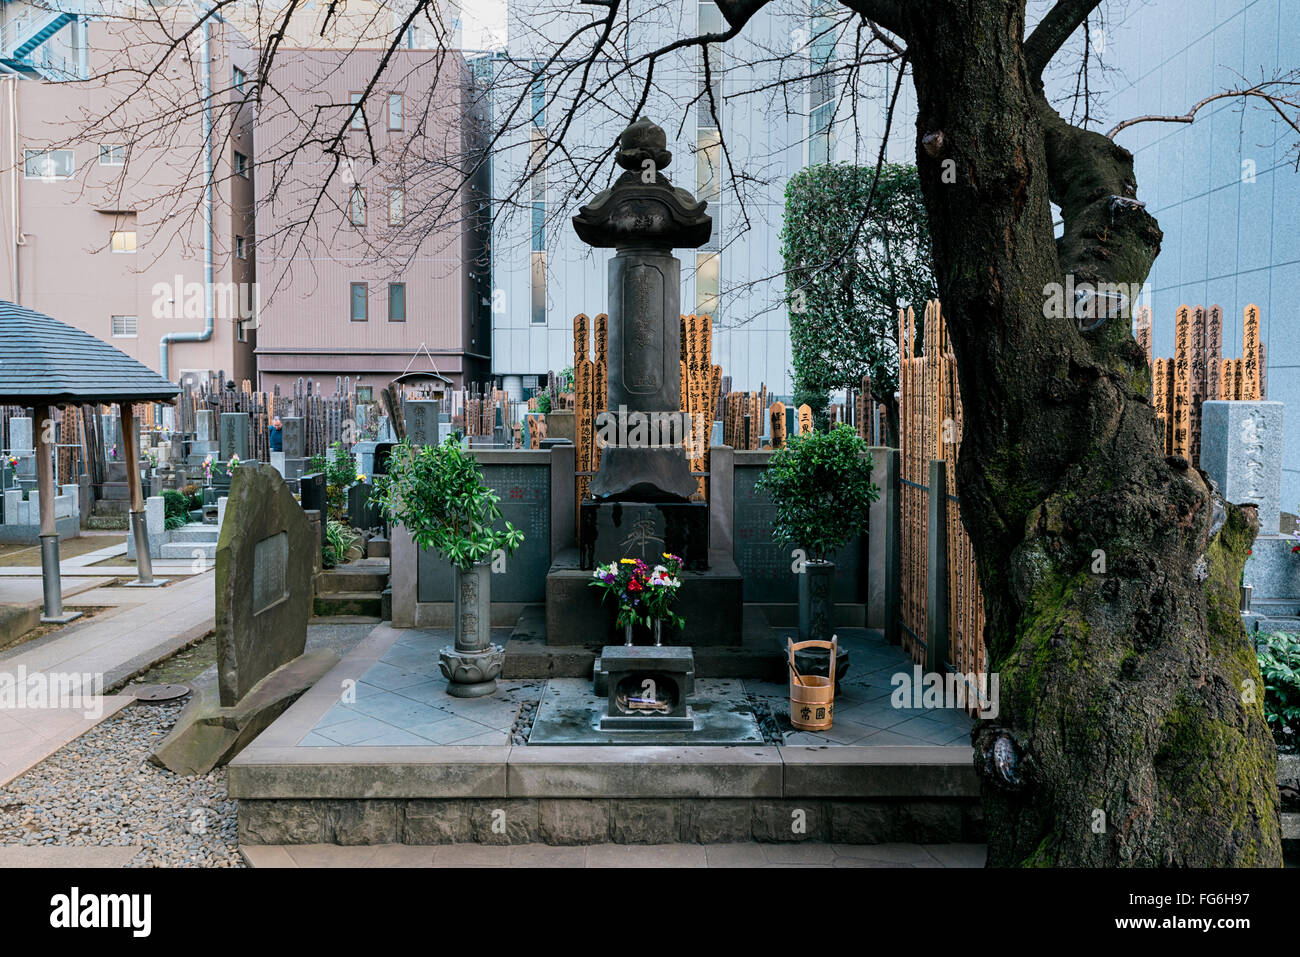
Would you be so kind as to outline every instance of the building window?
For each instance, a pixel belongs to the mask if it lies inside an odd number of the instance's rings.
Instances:
[[[811,40],[809,46],[810,70],[809,103],[809,135],[808,158],[809,166],[827,163],[833,159],[834,145],[832,124],[835,110],[835,95],[830,73],[836,45],[834,31],[833,4],[825,0],[815,0],[810,25]]]
[[[547,278],[546,251],[534,251],[531,255],[531,323],[542,325],[546,324],[546,284]]]
[[[534,78],[531,85],[532,121],[535,126],[543,129],[546,125],[546,99],[545,80],[543,73],[546,64],[542,61],[532,61],[532,71]]]
[[[349,101],[352,107],[352,111],[350,115],[350,128],[353,130],[365,130],[365,122],[364,107],[362,104],[364,94],[359,92],[355,92],[349,94]]]
[[[237,151],[234,154],[234,169],[236,174],[244,178],[248,178],[249,174],[248,156]]]
[[[235,89],[241,93],[245,92],[246,76],[243,70],[236,67],[232,69],[232,83]]]
[[[390,93],[388,97],[388,129],[392,131],[399,131],[403,129],[403,95],[399,93]]]
[[[350,283],[350,317],[352,322],[363,322],[368,321],[368,283]]]
[[[696,314],[709,316],[716,319],[719,302],[720,258],[719,253],[698,253],[696,275]]]
[[[75,159],[73,149],[56,149],[52,150],[25,150],[25,177],[50,180],[71,178],[75,171]]]
[[[128,231],[112,231],[111,236],[111,251],[114,253],[135,253],[137,248],[137,235],[135,230]]]
[[[137,329],[137,316],[113,315],[111,319],[111,334],[113,338],[136,338],[138,334]]]
[[[238,342],[247,342],[247,336],[246,323],[243,321],[236,321],[236,334]]]
[[[388,287],[388,322],[406,322],[406,283],[390,283]]]
[[[234,238],[234,246],[236,258],[242,260],[246,259],[246,245],[244,236],[236,235]]]
[[[388,222],[390,226],[402,226],[404,222],[405,191],[404,187],[390,187],[388,191]]]
[[[354,186],[351,191],[349,209],[350,223],[355,226],[362,227],[366,225],[367,217],[366,210],[365,191],[364,187]]]
[[[122,145],[115,145],[101,144],[99,148],[99,158],[98,162],[100,166],[124,166],[126,157],[126,147]]]

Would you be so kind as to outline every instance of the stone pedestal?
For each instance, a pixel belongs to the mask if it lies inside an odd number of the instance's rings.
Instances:
[[[702,571],[709,567],[709,512],[707,503],[663,502],[658,503],[585,501],[581,503],[579,513],[582,567],[587,570],[624,558],[637,558],[652,566],[662,563],[662,554],[666,552],[681,556],[688,571]]]
[[[1217,484],[1225,500],[1235,504],[1252,504],[1257,505],[1261,536],[1279,532],[1283,429],[1283,403],[1272,401],[1232,401],[1214,400],[1203,402],[1200,466]]]
[[[599,727],[603,731],[694,730],[695,717],[687,701],[693,683],[694,663],[692,649],[685,647],[605,646],[600,659],[607,689],[606,713],[601,717]]]

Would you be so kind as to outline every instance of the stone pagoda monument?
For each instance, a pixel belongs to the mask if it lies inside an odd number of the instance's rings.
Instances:
[[[681,411],[680,364],[681,345],[680,262],[672,253],[673,248],[696,248],[708,241],[713,226],[705,203],[671,183],[664,174],[672,159],[663,129],[642,117],[622,132],[615,161],[625,171],[610,188],[598,194],[572,218],[578,237],[594,247],[618,250],[609,263],[608,411],[598,418],[596,429],[619,436],[618,442],[603,442],[599,469],[590,486],[591,499],[580,507],[583,568],[628,555],[628,539],[654,544],[653,556],[666,550],[682,555],[688,568],[699,570],[708,567],[708,511],[706,503],[688,501],[698,488],[679,438],[676,444],[662,441],[674,419],[681,437],[690,431]]]

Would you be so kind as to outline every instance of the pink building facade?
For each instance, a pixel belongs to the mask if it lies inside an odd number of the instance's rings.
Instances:
[[[238,33],[218,21],[197,32],[190,44],[166,58],[162,34],[139,20],[80,20],[71,26],[73,75],[11,67],[0,79],[0,281],[3,297],[82,328],[177,382],[182,374],[255,380],[256,296],[252,109],[240,87],[254,69],[255,55]],[[146,71],[160,60],[167,65],[139,92]],[[67,33],[48,41],[67,43]]]
[[[469,68],[457,52],[398,50],[379,78],[374,80],[383,50],[288,50],[274,67],[257,121],[257,268],[261,292],[256,349],[259,389],[289,391],[297,379],[324,380],[327,394],[341,376],[374,393],[405,372],[436,372],[458,386],[486,380],[490,373],[490,274],[486,242],[486,168],[481,159],[485,122]]]

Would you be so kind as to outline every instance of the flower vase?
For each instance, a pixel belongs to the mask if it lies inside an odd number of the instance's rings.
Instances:
[[[633,625],[629,623],[624,626],[625,638],[625,646],[633,646]]]
[[[661,619],[655,618],[653,621],[654,645],[657,647],[662,646],[661,633]]]

